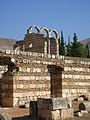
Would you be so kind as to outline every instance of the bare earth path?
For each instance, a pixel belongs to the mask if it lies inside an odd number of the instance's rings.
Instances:
[[[28,108],[0,108],[0,114],[5,113],[5,114],[9,114],[12,119],[13,117],[13,120],[42,120],[38,118],[33,118],[29,116],[30,113]],[[85,114],[84,116],[80,117],[75,117],[71,119],[72,118],[70,118],[64,120],[90,120],[90,113]]]
[[[90,113],[88,113],[83,116],[81,117],[75,117],[71,119],[69,118],[64,120],[90,120]]]

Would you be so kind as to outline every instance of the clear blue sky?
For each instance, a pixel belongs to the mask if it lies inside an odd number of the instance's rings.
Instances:
[[[9,38],[13,38],[18,40],[23,39],[25,34],[28,27],[32,25],[39,25],[37,26],[42,27],[44,26],[48,28],[53,28],[57,30],[60,34],[61,29],[63,31],[65,42],[68,38],[68,36],[70,36],[72,40],[73,34],[75,32],[76,32],[79,40],[85,39],[90,37],[90,0],[0,0],[0,37]]]

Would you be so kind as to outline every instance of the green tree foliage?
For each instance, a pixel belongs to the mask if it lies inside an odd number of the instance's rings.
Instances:
[[[79,42],[78,43],[78,57],[85,57],[83,58],[87,57],[88,53],[87,49]]]
[[[59,46],[59,56],[60,54],[60,50],[61,46],[60,37],[60,35],[58,40]]]
[[[61,34],[60,45],[60,52],[59,50],[60,55],[65,55],[65,48],[64,41],[63,32],[61,30]]]
[[[78,44],[77,39],[78,41],[76,33],[74,33],[72,46],[71,52],[72,51],[71,53],[73,57],[78,57]]]
[[[66,55],[69,56],[71,56],[71,47],[70,36],[68,38],[68,44],[66,45],[67,51]]]
[[[85,48],[87,49],[87,58],[90,58],[90,53],[88,43]]]
[[[75,32],[73,36],[73,40],[72,44],[70,41],[70,37],[68,37],[68,42],[66,46],[65,44],[62,30],[61,33],[61,38],[60,36],[58,40],[59,44],[59,54],[61,55],[65,55],[75,57],[90,57],[89,50],[88,46],[84,47],[79,41],[78,43],[78,39],[76,34]]]
[[[87,57],[87,50],[79,41],[78,43],[78,39],[76,33],[74,33],[72,46],[71,49],[71,55],[74,57]]]

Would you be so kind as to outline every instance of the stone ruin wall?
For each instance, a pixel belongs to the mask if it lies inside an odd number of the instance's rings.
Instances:
[[[48,65],[61,65],[62,63],[61,61],[53,58],[54,59],[48,58],[38,57],[34,57],[30,56],[30,57],[19,55],[15,55],[17,56],[13,56],[19,69],[19,71],[17,72],[13,70],[13,73],[7,73],[2,77],[3,81],[6,81],[6,82],[3,82],[2,89],[3,87],[3,93],[2,97],[3,105],[5,106],[9,105],[12,106],[12,104],[14,105],[13,106],[17,104],[17,101],[20,105],[23,101],[23,103],[27,103],[31,101],[30,100],[34,101],[38,99],[36,98],[50,98],[51,96],[51,87],[50,78],[50,74],[48,70]],[[13,104],[12,102],[12,96],[13,97]],[[7,80],[8,80],[8,82],[7,84]],[[13,88],[11,87],[12,85],[13,87]],[[9,92],[6,92],[7,91]]]
[[[13,55],[9,57],[16,59],[14,60],[15,64],[17,64],[19,71],[13,70],[12,74],[7,72],[2,76],[1,80],[3,81],[2,84],[2,105],[5,106],[14,106],[18,103],[19,105],[22,104],[29,103],[31,99],[33,101],[37,100],[37,98],[50,98],[51,96],[51,76],[48,67],[48,65],[54,65],[59,66],[64,68],[64,71],[62,71],[62,77],[61,79],[62,83],[61,90],[62,88],[62,93],[61,95],[63,98],[70,97],[72,98],[72,100],[77,98],[81,95],[85,95],[86,96],[90,99],[90,71],[89,64],[90,66],[90,61],[89,59],[81,58],[63,57],[65,58],[54,58],[56,56],[52,56],[53,58],[50,58],[42,56],[42,57],[34,55],[35,56],[21,55]],[[56,86],[56,92],[58,92],[59,93],[61,91],[58,91],[58,83]],[[54,93],[56,94],[58,93]]]
[[[7,69],[7,65],[0,65],[0,88],[2,87],[2,80],[1,77],[2,79],[2,74],[6,72],[8,68]],[[1,105],[1,99],[2,93],[2,89],[0,89],[0,105]]]
[[[22,62],[19,67],[19,72],[13,76],[14,84],[14,92],[13,96],[14,98],[14,104],[17,103],[18,97],[21,103],[23,101],[29,102],[30,100],[34,101],[38,99],[36,98],[49,98],[51,93],[50,90],[50,74],[48,72],[47,65],[49,61],[44,59],[44,60],[41,58],[30,57],[28,60],[27,57],[23,57]],[[19,57],[19,63],[21,59]]]
[[[22,51],[33,52],[43,53],[47,54],[48,50],[48,40],[50,39],[50,54],[52,54],[56,55],[56,50],[57,52],[56,47],[56,43],[55,38],[51,38],[46,37],[45,38],[43,34],[31,33],[30,34],[26,34],[23,41],[20,42],[22,43],[18,43],[18,40],[15,45],[17,46],[18,44],[20,46],[20,50]],[[46,41],[46,46],[45,44]]]
[[[25,51],[26,51],[30,52],[28,51],[33,52],[37,52],[38,51],[40,53],[44,53],[44,48],[45,44],[44,46],[45,42],[46,40],[47,42],[47,38],[44,38],[43,34],[38,34],[32,33],[30,34],[26,34],[24,39],[23,42],[23,43],[25,47]],[[31,48],[30,45],[30,44],[32,44]]]
[[[64,64],[64,70],[62,76],[62,82],[63,80],[62,84],[63,88],[62,87],[63,91],[63,97],[70,97],[70,95],[72,99],[75,99],[82,95],[85,95],[90,101],[90,60],[86,58],[79,58],[71,57],[71,58],[69,57],[65,57]]]

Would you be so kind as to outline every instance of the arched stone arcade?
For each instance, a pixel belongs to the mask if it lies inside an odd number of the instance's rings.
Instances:
[[[40,33],[40,28],[38,26],[34,25],[35,26],[30,26],[28,30],[27,28],[27,33],[32,33],[33,32],[33,28],[35,28],[37,31],[37,33]]]
[[[49,48],[49,32],[48,28],[44,27],[43,27],[39,30],[41,30],[40,34],[41,32],[41,35],[44,30],[46,33],[45,37],[47,38],[47,39],[44,44],[44,54],[50,53],[47,51],[49,51],[48,46]]]
[[[52,34],[54,34],[54,37],[53,37],[55,41],[56,46],[52,46],[55,48],[55,52],[54,55],[55,53],[58,57],[59,53],[59,45],[58,40],[59,36],[58,32],[54,29],[49,29],[45,27],[43,27],[41,28],[36,25],[32,26],[30,26],[27,30],[27,35],[31,35],[29,34],[34,33],[33,30],[34,29],[36,29],[36,33],[38,34],[42,34],[43,33],[46,40],[45,39],[44,46],[41,47],[45,47],[43,49],[45,50],[43,51],[45,54],[49,54],[49,55],[53,53],[50,51],[50,47],[51,45],[49,44],[53,44],[51,42]],[[37,39],[37,41],[41,39],[39,39],[35,38]],[[36,52],[38,52],[37,50]],[[42,40],[41,41],[42,43]],[[34,43],[35,43],[35,42],[34,41]],[[32,49],[33,49],[33,48],[32,47]]]
[[[48,37],[49,37],[49,32],[48,28],[44,27],[43,26],[40,30],[40,33],[42,33],[42,31],[45,31],[47,35],[45,36]]]
[[[53,32],[55,36],[54,37],[54,38],[56,42],[56,53],[58,57],[59,55],[59,41],[58,43],[59,36],[58,32],[54,29],[50,29],[49,32],[49,38],[53,37],[51,35],[52,31]]]

